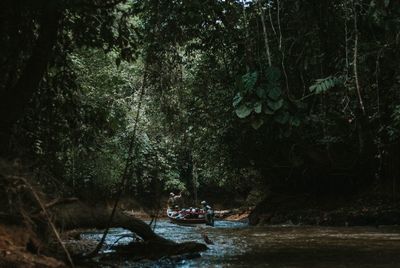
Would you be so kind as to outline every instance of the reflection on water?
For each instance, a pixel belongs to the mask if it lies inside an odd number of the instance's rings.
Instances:
[[[395,268],[400,267],[400,227],[341,227],[288,226],[249,227],[242,223],[223,221],[217,221],[215,227],[205,226],[182,226],[173,224],[167,221],[159,221],[156,228],[156,232],[165,237],[178,242],[183,241],[194,241],[203,242],[201,234],[205,232],[215,245],[209,245],[209,250],[201,254],[202,258],[190,259],[181,259],[177,258],[152,261],[131,262],[127,260],[116,265],[123,267],[246,267],[299,268],[320,267],[335,268],[360,267]],[[120,235],[130,235],[129,231],[114,228],[107,239],[107,245],[113,244]],[[84,236],[89,236],[93,239],[100,239],[101,233],[89,233]],[[128,243],[132,238],[125,237],[117,243]]]

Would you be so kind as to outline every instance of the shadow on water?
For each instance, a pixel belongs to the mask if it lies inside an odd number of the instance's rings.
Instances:
[[[202,233],[206,234],[215,244],[209,246],[209,250],[201,254],[201,258],[185,259],[179,257],[167,258],[156,261],[147,261],[133,262],[128,260],[115,264],[119,267],[246,267],[301,268],[311,267],[344,268],[352,267],[359,268],[364,267],[391,268],[400,267],[400,227],[384,227],[380,228],[364,227],[329,227],[307,226],[284,226],[250,227],[244,223],[224,221],[217,221],[215,227],[205,226],[184,226],[173,224],[167,221],[159,221],[156,228],[156,232],[165,237],[178,242],[187,241],[194,241],[203,242]],[[112,244],[122,235],[130,235],[129,231],[121,229],[113,229],[107,240],[108,245]],[[100,240],[101,232],[86,233],[86,238]],[[132,239],[127,237],[122,239],[117,243],[128,243]]]

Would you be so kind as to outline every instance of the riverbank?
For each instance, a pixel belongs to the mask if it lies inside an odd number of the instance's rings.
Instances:
[[[251,212],[251,208],[237,208],[235,209],[230,209],[216,210],[214,211],[215,217],[218,220],[234,221],[247,222],[249,216]],[[155,215],[153,215],[141,209],[135,210],[131,209],[133,210],[126,210],[125,212],[129,215],[145,221],[149,221],[153,219]],[[162,219],[164,220],[169,219],[168,218],[165,212],[166,208],[160,214],[156,215],[157,219]]]
[[[270,225],[283,224],[306,225],[337,226],[367,226],[396,225],[400,225],[400,204],[399,200],[394,200],[386,196],[374,195],[366,195],[348,200],[332,199],[328,201],[324,200],[316,200],[304,195],[294,196],[287,196],[271,195],[256,206],[249,216],[249,225]]]
[[[167,210],[167,197],[164,197],[160,203],[166,205],[159,210],[149,209],[145,209],[135,200],[131,198],[124,198],[118,203],[120,203],[119,207],[129,215],[145,221],[150,221],[154,218],[161,219],[168,219],[166,212]],[[255,206],[250,206],[244,205],[245,201],[242,201],[243,205],[241,207],[239,201],[237,207],[230,207],[225,205],[223,200],[226,200],[228,197],[223,196],[220,200],[215,203],[211,203],[213,210],[214,210],[215,218],[221,220],[221,219],[231,221],[241,221],[245,222],[251,212]],[[112,207],[112,201],[109,201],[107,206]],[[193,205],[189,203],[185,208],[188,208]]]
[[[400,225],[400,201],[389,198],[383,195],[374,195],[370,194],[352,198],[337,198],[317,199],[307,195],[300,195],[292,196],[276,194],[272,194],[254,206],[244,206],[236,208],[224,208],[220,205],[216,205],[215,216],[217,220],[238,221],[247,222],[251,225],[279,225],[283,224],[296,225],[339,226],[369,226],[392,225]],[[137,208],[126,211],[131,215],[144,220],[151,220],[155,215],[140,209]],[[165,208],[157,214],[157,219],[166,219]]]
[[[374,199],[370,197],[368,200],[363,199],[355,200],[350,206],[333,209],[333,204],[328,205],[327,203],[311,206],[312,202],[308,203],[309,208],[299,209],[311,200],[299,196],[288,198],[271,198],[262,202],[251,213],[248,208],[220,210],[216,210],[216,217],[220,220],[216,227],[204,227],[183,229],[169,222],[163,213],[158,216],[157,230],[164,236],[174,240],[182,240],[179,235],[181,231],[189,232],[187,238],[196,241],[202,242],[201,234],[206,233],[214,243],[220,244],[215,248],[224,247],[226,241],[215,235],[226,231],[217,231],[230,226],[238,233],[236,222],[246,226],[247,217],[254,226],[254,216],[258,217],[257,225],[267,225],[284,226],[293,225],[292,227],[304,225],[324,226],[317,229],[325,234],[325,229],[330,230],[328,226],[348,226],[343,232],[351,231],[350,226],[363,225],[377,226],[382,225],[395,225],[399,223],[400,215],[398,208],[398,203],[391,203],[381,198]],[[10,263],[16,267],[65,267],[65,263],[53,258],[42,255],[40,245],[36,245],[34,241],[29,241],[36,236],[27,232],[24,228],[11,230],[6,226],[0,226],[0,267],[7,267]],[[63,235],[64,242],[71,253],[75,254],[74,249],[85,247],[85,252],[89,247],[87,241],[91,242],[91,247],[95,246],[103,232],[91,230],[96,233],[94,240],[78,238],[70,235]],[[129,215],[148,221],[151,220],[151,215],[142,209],[126,211]],[[118,230],[116,233],[112,232],[109,244],[126,232]],[[212,253],[206,253],[206,257],[211,254],[212,258],[218,250],[211,248]],[[254,241],[249,242],[256,244],[259,238],[256,236]],[[261,259],[258,264],[264,263],[265,259]],[[272,229],[267,232],[274,232],[279,229]],[[342,232],[335,229],[338,236]],[[174,231],[174,236],[168,233]],[[234,254],[242,254],[241,251]],[[260,213],[262,207],[264,212]],[[258,231],[257,226],[254,230]],[[286,229],[281,229],[286,232]]]
[[[23,226],[9,225],[0,224],[0,267],[21,267],[28,268],[32,267],[53,268],[57,268],[68,267],[62,261],[49,256],[44,256],[45,246],[33,231]]]

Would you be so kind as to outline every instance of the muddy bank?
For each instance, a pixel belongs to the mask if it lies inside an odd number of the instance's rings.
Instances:
[[[35,233],[28,229],[29,228],[14,225],[8,226],[0,224],[0,267],[27,267],[57,268],[66,267],[65,263],[52,257],[44,256],[45,247]]]
[[[370,195],[344,201],[338,200],[340,199],[327,201],[313,200],[307,196],[286,196],[272,195],[259,203],[249,215],[249,225],[269,225],[284,224],[307,225],[336,226],[367,226],[396,225],[400,225],[400,203],[398,200],[394,201],[383,196],[374,196]]]

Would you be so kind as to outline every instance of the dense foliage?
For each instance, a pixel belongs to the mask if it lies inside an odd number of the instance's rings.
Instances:
[[[1,30],[0,118],[3,156],[17,155],[34,160],[42,184],[69,194],[108,196],[115,190],[125,166],[131,140],[136,144],[129,166],[129,177],[125,192],[144,200],[155,200],[166,191],[185,191],[197,200],[197,190],[203,197],[211,192],[234,193],[237,198],[244,198],[251,190],[342,194],[371,189],[395,195],[398,191],[400,144],[400,71],[398,64],[400,57],[400,3],[392,0],[325,0],[189,1],[153,0],[135,1],[4,1],[0,4]]]

